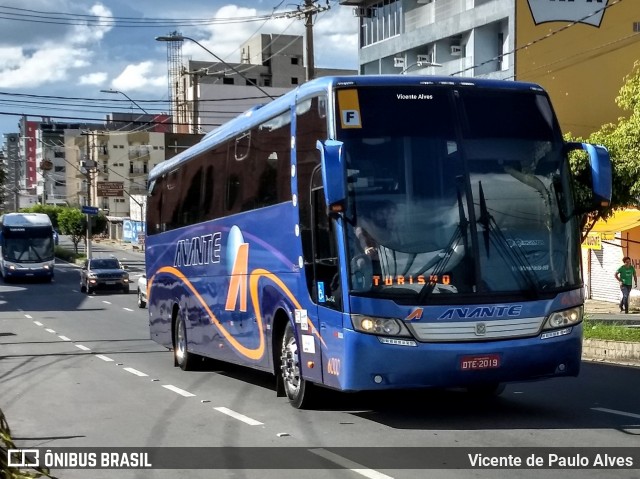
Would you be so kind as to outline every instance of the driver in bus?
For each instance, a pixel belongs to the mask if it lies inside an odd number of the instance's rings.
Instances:
[[[397,211],[397,206],[392,202],[387,200],[374,203],[369,210],[368,214],[363,214],[358,220],[358,225],[355,229],[355,234],[358,239],[364,253],[375,261],[379,261],[380,254],[379,247],[382,245],[388,245],[395,237],[395,227]]]

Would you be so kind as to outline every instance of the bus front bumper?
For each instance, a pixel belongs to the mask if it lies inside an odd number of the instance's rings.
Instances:
[[[349,357],[343,359],[339,379],[341,390],[366,390],[461,387],[493,383],[517,382],[564,376],[577,376],[580,369],[582,345],[582,322],[570,328],[569,332],[563,335],[544,339],[540,336],[494,341],[455,343],[424,343],[416,342],[414,346],[383,344],[377,336],[360,333],[350,330],[344,332],[345,350],[355,352]]]

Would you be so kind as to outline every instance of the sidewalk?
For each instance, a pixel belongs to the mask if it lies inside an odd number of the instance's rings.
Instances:
[[[640,310],[630,308],[629,314],[622,313],[620,312],[618,303],[587,299],[585,302],[585,314],[591,319],[605,321],[610,321],[616,324],[636,326],[640,327]]]
[[[609,362],[626,365],[635,366],[640,366],[640,343],[616,341],[610,341],[590,339],[583,339],[583,359],[600,362]],[[585,316],[589,319],[604,321],[614,324],[632,327],[640,327],[640,311],[630,309],[629,314],[621,313],[617,303],[589,299],[585,301]]]

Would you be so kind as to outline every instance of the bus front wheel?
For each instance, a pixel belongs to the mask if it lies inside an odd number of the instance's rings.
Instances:
[[[283,335],[281,353],[281,373],[286,394],[292,406],[301,409],[309,405],[312,385],[302,378],[299,356],[299,350],[294,329],[290,322],[288,322]]]

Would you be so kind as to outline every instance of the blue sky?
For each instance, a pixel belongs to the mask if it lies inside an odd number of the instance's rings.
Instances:
[[[240,56],[239,46],[257,33],[300,35],[304,33],[304,20],[284,17],[266,20],[267,15],[294,11],[304,0],[292,3],[276,0],[222,2],[214,0],[136,0],[109,0],[102,2],[79,0],[8,0],[0,6],[0,134],[18,131],[17,124],[20,117],[9,114],[27,114],[35,121],[39,116],[87,118],[100,121],[118,104],[123,105],[124,96],[101,93],[100,89],[115,89],[123,92],[134,100],[168,101],[167,44],[154,41],[155,37],[177,31],[198,41],[226,61],[238,63]],[[320,67],[357,69],[357,18],[353,16],[352,7],[340,6],[336,0],[330,0],[328,10],[317,15],[314,30],[315,66]],[[215,59],[196,44],[186,41],[183,46],[183,58],[203,61]],[[150,112],[167,111],[168,103],[141,103]],[[129,102],[124,104],[136,112],[136,107]],[[321,0],[318,5],[326,7],[326,0]],[[101,25],[96,24],[97,16],[102,20]]]

